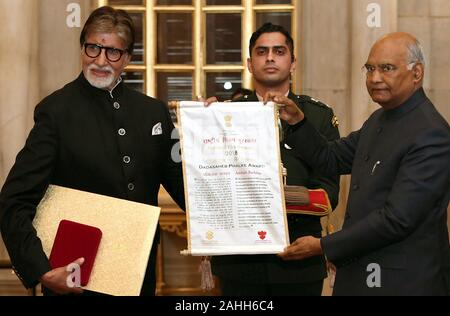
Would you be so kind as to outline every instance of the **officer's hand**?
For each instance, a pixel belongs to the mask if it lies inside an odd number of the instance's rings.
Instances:
[[[323,253],[321,248],[320,239],[312,236],[304,236],[306,237],[301,237],[295,240],[292,244],[285,248],[284,252],[278,254],[278,256],[285,260],[299,260],[307,258],[314,256],[320,255]]]
[[[293,101],[286,96],[279,94],[271,92],[267,92],[263,98],[264,103],[271,101],[275,102],[279,107],[280,118],[285,121],[290,125],[294,125],[300,122],[304,119],[304,114],[297,106],[294,101]]]
[[[218,100],[216,96],[213,96],[206,99],[206,100],[203,98],[199,99],[199,101],[203,101],[205,103],[205,107],[207,107],[211,104],[215,102],[218,102]]]
[[[53,292],[57,294],[66,294],[70,293],[81,294],[83,291],[82,287],[72,286],[68,281],[71,272],[67,270],[67,266],[63,267],[57,268],[47,272],[40,279],[41,284]],[[84,258],[80,258],[73,262],[79,266],[81,266],[84,262]]]

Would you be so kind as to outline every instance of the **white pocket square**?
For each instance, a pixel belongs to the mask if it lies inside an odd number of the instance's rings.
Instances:
[[[152,129],[152,136],[157,135],[161,135],[163,131],[162,130],[161,122],[160,122],[156,124],[155,124]]]

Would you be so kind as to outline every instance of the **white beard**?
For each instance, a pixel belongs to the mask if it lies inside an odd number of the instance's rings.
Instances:
[[[112,68],[110,66],[100,67],[94,64],[90,64],[87,69],[86,78],[91,85],[97,88],[102,89],[107,89],[112,86],[115,80],[114,76],[114,72]],[[107,77],[103,78],[99,77],[96,76],[91,73],[91,70],[106,71],[110,73]]]

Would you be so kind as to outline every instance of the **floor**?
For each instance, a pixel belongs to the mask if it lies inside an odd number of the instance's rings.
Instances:
[[[10,269],[0,269],[0,296],[23,296],[30,295],[27,290],[26,290],[22,284]]]

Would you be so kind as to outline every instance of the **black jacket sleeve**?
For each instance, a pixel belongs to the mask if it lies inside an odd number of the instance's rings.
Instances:
[[[325,174],[318,171],[314,169],[309,180],[309,187],[314,187],[323,188],[327,193],[333,210],[337,206],[339,198],[340,179],[339,175],[333,174]],[[326,140],[331,141],[339,139],[340,135],[337,126],[333,126],[332,122],[334,115],[332,110],[328,109],[325,115],[322,116],[322,122],[318,131]]]
[[[351,133],[346,137],[329,142],[325,137],[321,135],[313,125],[312,125],[307,118],[305,120],[292,127],[285,143],[292,148],[304,160],[315,169],[319,170],[323,174],[330,176],[349,174],[351,173],[354,157],[359,139],[360,130]],[[308,150],[303,150],[303,148],[308,148]]]
[[[43,250],[41,242],[32,224],[36,212],[36,208],[44,194],[49,184],[57,151],[58,142],[49,108],[44,103],[36,108],[34,118],[35,122],[24,147],[19,153],[15,163],[9,174],[0,194],[0,226],[3,239],[11,259],[12,264],[19,278],[27,288],[35,286],[42,275],[51,269],[49,262]]]

